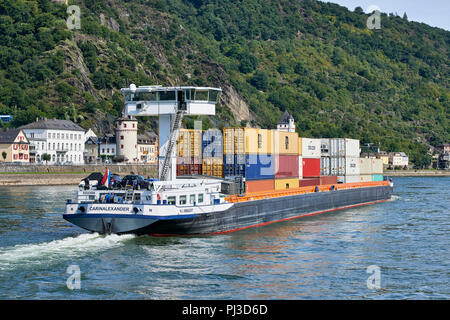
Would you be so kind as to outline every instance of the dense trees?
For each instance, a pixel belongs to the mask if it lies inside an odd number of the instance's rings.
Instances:
[[[82,8],[81,30],[68,30],[66,26],[66,6],[46,0],[1,0],[0,8],[0,114],[14,114],[14,126],[34,120],[36,116],[71,118],[85,126],[108,127],[99,122],[112,120],[122,111],[122,100],[119,89],[132,83],[138,84],[203,85],[221,86],[231,83],[257,117],[250,124],[272,128],[285,109],[297,119],[297,129],[302,136],[346,136],[380,144],[387,151],[402,150],[410,153],[410,158],[419,166],[427,163],[426,144],[436,145],[450,140],[449,48],[449,32],[408,21],[404,18],[382,14],[382,31],[367,30],[367,16],[360,7],[351,12],[335,4],[309,0],[302,1],[280,0],[215,1],[173,0],[169,1],[115,0],[106,3],[102,1],[73,1]],[[240,125],[233,122],[230,110],[221,100],[214,121],[204,118],[204,126]],[[186,125],[193,125],[192,119],[187,119]],[[144,126],[152,121],[144,119]]]

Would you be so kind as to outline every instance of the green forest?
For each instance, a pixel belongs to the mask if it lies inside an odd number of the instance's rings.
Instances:
[[[204,119],[204,128],[247,125],[274,128],[285,109],[295,117],[298,134],[305,137],[344,137],[360,139],[362,143],[373,143],[388,151],[405,151],[417,167],[427,165],[431,158],[426,154],[429,147],[450,142],[450,105],[449,74],[450,32],[391,14],[381,14],[381,29],[369,30],[366,23],[369,16],[359,7],[352,12],[338,5],[318,1],[270,0],[84,0],[68,2],[80,6],[81,28],[69,30],[66,22],[69,16],[66,5],[45,0],[0,0],[0,114],[14,115],[14,122],[0,126],[18,126],[34,121],[38,117],[69,119],[87,129],[91,127],[99,134],[112,130],[113,122],[124,108],[120,89],[132,83],[139,85],[177,85],[216,86],[235,91],[248,106],[252,115],[251,119],[237,121],[227,104],[222,98],[215,117]],[[155,128],[155,118],[142,118],[140,128]],[[191,127],[194,119],[186,118],[185,125]]]

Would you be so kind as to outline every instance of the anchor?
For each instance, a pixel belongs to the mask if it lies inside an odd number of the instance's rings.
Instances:
[[[112,218],[110,222],[105,222],[104,218],[102,218],[103,231],[103,235],[104,234],[110,235],[112,232],[112,227],[113,223]]]

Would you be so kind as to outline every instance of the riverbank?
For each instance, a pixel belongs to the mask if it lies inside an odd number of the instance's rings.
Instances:
[[[80,181],[93,172],[105,173],[105,165],[68,166],[43,166],[39,165],[33,166],[0,166],[0,186],[14,186],[37,185],[78,185]],[[148,177],[157,177],[157,165],[108,165],[107,167],[111,172],[124,176],[128,174],[139,174]]]
[[[441,177],[450,176],[450,171],[442,170],[391,170],[393,171],[389,170],[384,172],[384,175],[392,177]]]

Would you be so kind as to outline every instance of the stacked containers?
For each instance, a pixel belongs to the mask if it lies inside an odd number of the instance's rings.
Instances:
[[[382,159],[368,158],[360,158],[360,181],[362,182],[373,181],[383,181],[383,164]]]
[[[215,129],[210,129],[203,132],[202,137],[202,174],[210,176],[223,177],[223,162],[224,158],[223,151],[224,146],[223,142],[223,138],[221,130]]]
[[[327,176],[331,175],[331,171],[330,164],[331,166],[330,151],[330,139],[326,138],[322,138],[321,141],[321,176]]]
[[[302,138],[302,164],[303,178],[319,178],[321,174],[321,139],[307,138]]]
[[[295,132],[289,132],[275,131],[274,129],[273,134],[274,147],[273,145],[275,168],[274,172],[275,184],[275,189],[278,190],[290,189],[299,187],[299,149],[298,134]]]
[[[224,157],[223,164],[224,176],[245,176],[245,145],[244,130],[241,128],[223,128],[223,149]]]
[[[360,168],[359,155],[360,151],[359,146],[359,140],[354,139],[340,138],[331,138],[329,141],[330,169],[330,174],[333,175],[339,176],[339,181],[347,183],[354,182],[358,182],[360,173]]]
[[[177,143],[176,151],[177,159],[177,175],[185,175],[202,174],[202,131],[198,130],[180,129],[178,138]]]

